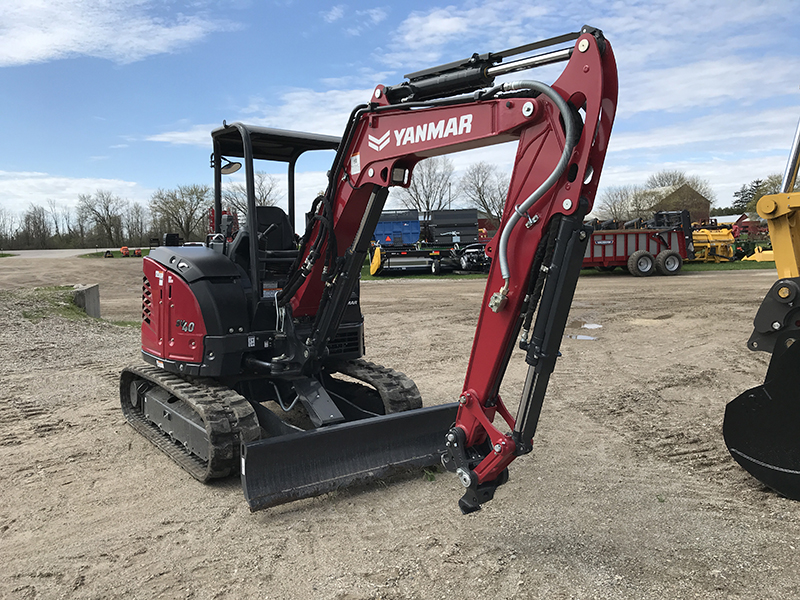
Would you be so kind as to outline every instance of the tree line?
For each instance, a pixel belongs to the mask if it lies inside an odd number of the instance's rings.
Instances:
[[[209,185],[191,184],[155,191],[146,205],[131,201],[106,190],[80,195],[75,207],[64,207],[49,199],[44,205],[32,203],[19,214],[0,206],[0,249],[90,248],[95,247],[147,246],[151,239],[168,232],[177,233],[186,241],[203,241],[208,232],[209,210],[213,205],[213,191]],[[416,209],[423,213],[448,208],[469,206],[482,210],[494,223],[499,223],[510,179],[495,166],[484,162],[473,164],[459,180],[449,158],[438,157],[421,161],[416,168],[409,188],[398,188],[397,198],[404,207]],[[256,204],[261,205],[276,205],[282,196],[278,180],[271,174],[255,172]],[[223,206],[244,217],[247,211],[246,189],[243,183],[229,183],[223,189]]]
[[[635,185],[613,186],[606,188],[597,201],[593,212],[601,219],[612,219],[620,221],[626,221],[639,218],[649,218],[652,214],[652,207],[656,204],[668,193],[686,184],[713,204],[716,198],[710,183],[706,180],[679,170],[663,170],[649,176],[643,185]]]
[[[147,205],[131,201],[106,190],[98,190],[93,194],[80,194],[75,207],[62,206],[49,199],[44,205],[32,203],[19,214],[0,206],[0,249],[90,248],[95,247],[147,246],[152,238],[158,238],[166,232],[177,233],[186,241],[203,241],[208,230],[209,210],[213,205],[213,191],[209,185],[179,185],[173,189],[160,189],[153,193]],[[276,178],[260,171],[256,176],[256,194],[258,204],[275,204],[280,198]],[[246,214],[246,192],[243,184],[233,183],[223,189],[223,203],[241,214]]]
[[[96,247],[147,246],[150,240],[168,232],[178,233],[185,241],[202,241],[208,231],[209,208],[214,204],[211,186],[192,184],[154,191],[147,205],[131,201],[104,190],[80,195],[74,208],[61,206],[51,199],[43,205],[32,203],[20,215],[0,206],[0,249],[89,248]],[[511,177],[495,165],[484,162],[474,163],[458,178],[453,163],[448,157],[433,157],[417,163],[409,188],[396,188],[393,196],[401,205],[424,214],[434,210],[470,207],[482,211],[493,224],[499,224]],[[716,198],[708,181],[681,171],[663,170],[650,176],[643,185],[613,186],[606,189],[596,203],[595,212],[600,218],[624,220],[649,216],[650,208],[660,200],[665,189],[675,189],[686,184],[713,203]],[[755,205],[761,196],[779,192],[782,175],[774,174],[744,185],[735,193],[732,204],[723,208],[712,208],[711,216],[755,211]],[[263,172],[255,172],[256,203],[260,205],[275,205],[282,196],[276,177]],[[242,215],[246,214],[246,191],[243,183],[228,183],[223,190],[223,205]]]
[[[731,213],[719,213],[722,214],[736,214],[745,212],[749,213],[756,212],[756,206],[761,196],[777,194],[780,192],[783,178],[782,174],[778,173],[774,173],[765,177],[764,179],[756,179],[742,186],[738,191],[733,193],[734,199],[730,209]],[[800,191],[800,182],[797,181],[793,191]]]
[[[664,170],[650,176],[643,185],[614,186],[606,188],[595,204],[595,213],[602,219],[616,219],[622,221],[649,217],[653,206],[664,197],[665,193],[686,184],[711,202],[710,216],[736,215],[746,213],[756,213],[757,202],[762,196],[779,193],[783,176],[779,173],[769,175],[762,179],[756,179],[742,186],[738,191],[734,192],[732,200],[728,206],[714,207],[715,195],[708,181],[678,170]],[[800,185],[796,185],[795,191],[800,190]]]

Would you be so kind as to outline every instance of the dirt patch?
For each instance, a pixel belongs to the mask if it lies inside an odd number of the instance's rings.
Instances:
[[[0,259],[0,364],[4,365],[0,393],[0,559],[0,596],[11,598],[250,598],[413,599],[450,597],[533,598],[792,598],[799,594],[800,504],[776,496],[743,473],[728,456],[720,434],[724,403],[763,379],[768,357],[744,348],[755,311],[774,279],[773,272],[688,273],[673,278],[581,277],[567,333],[531,453],[511,464],[511,480],[481,512],[465,517],[456,508],[461,486],[450,474],[411,477],[332,494],[250,514],[235,478],[208,486],[197,483],[126,425],[117,406],[119,370],[138,361],[138,330],[103,320],[23,317],[23,312],[37,301],[31,286],[100,283],[103,319],[135,322],[140,312],[141,260]],[[426,406],[454,400],[460,392],[482,294],[483,281],[393,279],[362,284],[369,359],[406,372],[417,381]],[[526,368],[521,353],[515,353],[501,392],[512,408],[520,392]]]

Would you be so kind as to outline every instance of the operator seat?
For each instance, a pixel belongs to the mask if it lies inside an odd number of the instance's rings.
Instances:
[[[287,274],[297,256],[298,251],[293,229],[286,214],[279,206],[256,206],[255,219],[248,218],[245,226],[241,228],[228,248],[228,256],[249,274],[250,264],[249,237],[251,229],[255,224],[258,240],[258,258],[262,278],[269,275],[280,275]]]

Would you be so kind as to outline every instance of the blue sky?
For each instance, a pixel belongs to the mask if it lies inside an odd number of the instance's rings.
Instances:
[[[614,47],[619,67],[620,91],[617,117],[600,187],[641,183],[652,173],[669,167],[710,180],[720,206],[730,205],[733,192],[750,180],[783,170],[800,113],[800,52],[797,48],[797,5],[787,1],[617,0],[484,0],[443,2],[412,0],[388,3],[231,0],[227,2],[164,0],[4,0],[0,29],[0,208],[20,212],[32,203],[74,206],[79,194],[103,189],[145,204],[156,189],[194,183],[211,183],[209,131],[225,120],[339,135],[353,105],[366,101],[376,84],[399,84],[406,73],[483,52],[497,51],[579,29],[585,23],[601,28]],[[325,185],[326,162],[312,159],[300,166],[300,209]],[[509,171],[514,148],[496,147],[452,156],[459,171],[475,160],[488,160]],[[525,74],[551,83],[563,67],[557,65]]]

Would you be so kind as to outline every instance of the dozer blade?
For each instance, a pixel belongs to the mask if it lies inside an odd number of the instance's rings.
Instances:
[[[439,464],[445,448],[445,435],[455,421],[458,403],[444,405],[395,413],[242,444],[242,488],[252,512],[295,500],[319,495],[355,483],[380,478],[405,470]]]
[[[727,405],[723,425],[723,432],[726,444],[732,456],[743,468],[760,481],[780,494],[795,500],[800,500],[800,343],[796,343],[778,355],[777,347],[770,364],[764,384],[743,393]]]

